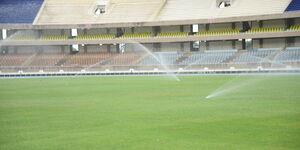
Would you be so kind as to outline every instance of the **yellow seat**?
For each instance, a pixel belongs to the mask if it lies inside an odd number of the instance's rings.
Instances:
[[[284,27],[267,27],[263,28],[253,28],[247,31],[246,33],[252,33],[267,32],[277,32],[285,30],[284,29]]]
[[[7,39],[5,40],[35,40],[35,37],[33,36],[13,36],[15,37],[10,37]]]
[[[130,39],[135,38],[147,38],[151,37],[152,33],[150,32],[145,32],[143,33],[127,33],[123,34],[120,38],[132,38]]]
[[[225,30],[218,30],[202,31],[198,32],[193,36],[202,36],[202,35],[206,36],[221,35],[237,34],[240,32],[238,29],[229,29]]]
[[[42,35],[40,38],[40,40],[67,40],[68,38],[68,36],[66,35]]]
[[[173,32],[171,33],[158,33],[156,37],[184,37],[189,35],[189,33],[187,32]]]
[[[115,34],[97,34],[89,35],[91,34],[88,34],[84,35],[79,35],[73,39],[78,40],[96,40],[107,39],[111,39],[115,38]]]

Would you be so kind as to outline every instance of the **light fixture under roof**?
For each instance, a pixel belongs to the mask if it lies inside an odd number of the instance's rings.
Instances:
[[[106,13],[106,7],[108,3],[108,1],[97,1],[96,3],[96,7],[94,11],[95,16],[96,15],[100,15]]]
[[[218,8],[223,8],[230,7],[232,3],[232,0],[217,0],[216,3]]]

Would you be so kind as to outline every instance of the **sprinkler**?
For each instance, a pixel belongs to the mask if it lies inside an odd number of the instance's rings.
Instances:
[[[204,98],[208,99],[212,97],[211,96],[209,95]]]

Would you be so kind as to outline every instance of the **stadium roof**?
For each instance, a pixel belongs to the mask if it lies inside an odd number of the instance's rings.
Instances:
[[[43,0],[0,0],[0,23],[5,24],[32,24],[43,2]]]
[[[286,11],[299,11],[300,9],[300,1],[298,0],[292,0],[292,1],[287,8]]]
[[[272,0],[231,0],[231,6],[224,8],[218,8],[217,0],[63,0],[45,0],[40,7],[34,7],[39,9],[39,12],[34,15],[36,15],[35,20],[31,22],[36,28],[50,25],[56,28],[61,27],[73,27],[77,28],[86,27],[115,27],[138,26],[166,25],[200,23],[226,22],[268,19],[300,17],[300,12],[295,10],[299,10],[297,6],[300,6],[298,0],[279,0],[275,2]],[[0,10],[0,27],[4,28],[7,27],[33,27],[29,25],[24,25],[21,23],[29,23],[15,21],[7,22],[3,21],[8,13],[5,14]],[[94,13],[98,7],[99,1],[106,1],[105,13],[100,15]],[[30,2],[37,1],[42,1],[43,0],[22,0]],[[15,2],[21,4],[18,0],[10,0],[10,2]],[[19,17],[11,17],[17,21]],[[6,5],[6,7],[13,7],[10,5]],[[12,15],[13,11],[8,14]],[[34,8],[32,11],[36,11]]]

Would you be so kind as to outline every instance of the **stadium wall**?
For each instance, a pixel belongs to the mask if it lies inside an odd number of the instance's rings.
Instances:
[[[215,24],[200,24],[199,27],[199,31],[206,31],[206,25],[208,26],[208,30],[222,30],[233,29],[233,23],[217,23]],[[235,22],[235,29],[242,29],[242,23],[240,22]]]
[[[123,32],[126,33],[135,33],[135,29],[131,28],[124,28]]]
[[[153,51],[154,48],[152,43],[147,43],[149,44],[143,44],[143,46],[144,46],[151,51]],[[139,51],[141,50],[136,50]],[[138,48],[137,46],[136,48]]]
[[[70,52],[69,47],[69,46],[53,45],[49,46],[45,45],[46,46],[8,46],[8,54],[32,54],[36,53],[49,54],[58,54],[63,53],[68,54]]]
[[[144,51],[140,48],[140,47],[135,44],[125,44],[125,52],[146,52]],[[153,44],[151,43],[146,43],[148,44],[144,44],[142,45],[151,51],[155,51],[153,49]]]
[[[17,50],[18,54],[29,54],[36,53],[38,50],[38,48],[33,46],[23,46],[25,47],[21,46],[23,47],[17,47],[18,52]]]
[[[48,30],[50,29],[44,29],[46,30],[42,30],[42,34],[45,35],[61,35],[61,31],[59,30],[50,30],[52,29]]]
[[[115,28],[110,28],[112,29],[107,29],[107,34],[117,34],[117,29]]]
[[[152,27],[136,27],[132,28],[124,28],[124,33],[138,33],[151,32],[152,34],[153,30]]]
[[[38,52],[37,47],[31,46],[14,46],[9,48],[9,52],[7,53],[20,54],[32,54],[37,52],[37,50]]]
[[[78,35],[91,34],[107,34],[108,30],[108,29],[103,28],[95,29],[97,28],[93,29],[78,29],[77,31]]]
[[[220,23],[218,24],[210,24],[209,27],[210,30],[221,30],[232,29],[232,23]]]
[[[161,30],[162,33],[167,32],[180,32],[180,26],[162,26],[160,30]]]
[[[190,42],[183,42],[183,50],[185,51],[189,51],[190,49]]]
[[[113,45],[100,45],[102,46],[98,45],[87,45],[85,46],[86,48],[88,53],[91,52],[108,52],[109,50],[110,47],[110,52],[116,52],[115,46]],[[80,53],[84,53],[84,47],[80,45]]]
[[[16,46],[12,47],[14,46],[10,46],[6,48],[8,48],[8,54],[14,54],[16,51],[15,52]]]
[[[101,28],[103,29],[99,28],[101,29],[88,29],[86,30],[86,34],[107,34],[108,30],[107,32],[107,29]],[[114,29],[109,30],[112,31],[116,29]]]
[[[152,27],[136,27],[135,29],[135,33],[149,32],[152,32],[153,28],[152,30]]]
[[[7,30],[7,37],[13,36],[18,30]]]
[[[54,29],[45,29],[41,31],[42,35],[66,35],[70,36],[71,35],[71,31],[68,29],[59,29],[61,30],[57,29],[56,30]]]
[[[235,41],[235,47],[231,48],[234,49],[242,49],[242,41]]]
[[[295,18],[294,21],[295,26],[296,25],[300,25],[300,18]]]
[[[233,41],[217,41],[215,42],[209,42],[209,50],[220,50],[233,49],[232,42]]]
[[[43,52],[43,53],[48,54],[56,54],[63,53],[64,50],[66,54],[67,53],[69,52],[68,46],[45,46],[42,48]]]
[[[125,44],[125,52],[131,52],[138,51],[136,47],[137,46],[135,46],[132,44]]]
[[[279,19],[281,20],[270,20],[262,21],[263,28],[264,27],[284,27],[285,25],[285,20]]]
[[[190,25],[183,25],[183,32],[190,32],[191,29],[189,28],[191,28]]]
[[[251,28],[259,28],[259,22],[257,21],[252,21],[251,24]]]
[[[263,39],[263,48],[268,48],[285,47],[286,43],[286,39],[284,38],[278,38],[274,39]]]
[[[236,29],[242,29],[243,28],[242,23],[243,22],[237,22],[235,23]]]
[[[174,43],[176,42],[172,43],[161,43],[161,50],[162,52],[167,51],[181,51],[181,48],[180,43]]]
[[[253,49],[263,48],[262,47],[260,44],[260,40],[254,39],[256,40],[251,41],[254,42],[251,44],[253,44],[252,48],[253,46]]]
[[[300,37],[296,37],[295,40],[295,45],[296,47],[300,47]]]
[[[199,25],[198,26],[198,30],[201,31],[206,31],[206,25],[205,24],[201,24]]]

